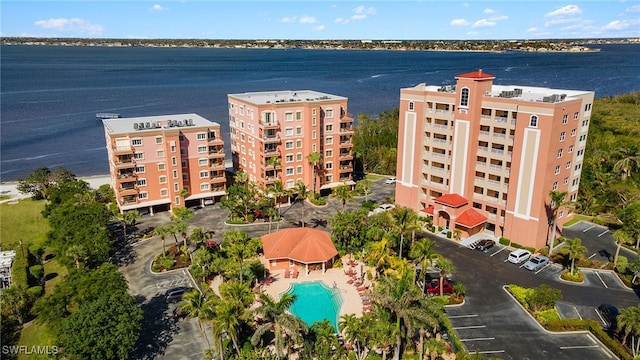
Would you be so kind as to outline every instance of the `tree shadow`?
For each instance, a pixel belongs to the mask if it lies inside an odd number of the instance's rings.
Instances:
[[[173,336],[178,332],[179,327],[167,311],[168,307],[163,294],[157,294],[146,303],[140,305],[143,312],[143,318],[140,337],[137,342],[135,350],[129,356],[130,359],[154,359],[164,354],[167,347],[173,340]],[[144,302],[145,298],[141,296],[137,296],[135,302],[140,303]]]
[[[326,228],[327,224],[327,220],[322,219],[318,218],[312,218],[310,222],[308,223],[313,225],[310,227],[317,228],[319,227]]]
[[[126,245],[120,249],[113,255],[112,259],[112,263],[119,267],[133,264],[138,259],[138,255],[131,245]]]

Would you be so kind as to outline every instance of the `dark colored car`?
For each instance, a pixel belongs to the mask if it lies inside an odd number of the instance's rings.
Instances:
[[[476,249],[482,251],[488,250],[489,249],[495,245],[495,241],[488,239],[483,239],[476,245]]]
[[[440,281],[438,280],[433,280],[430,282],[426,283],[425,288],[425,293],[430,296],[433,296],[440,295]],[[450,281],[446,280],[443,283],[443,294],[451,294],[453,291],[453,285]]]
[[[617,325],[617,317],[619,312],[617,308],[609,304],[602,304],[598,306],[597,310],[600,315],[605,323],[606,328],[611,329],[616,329]]]

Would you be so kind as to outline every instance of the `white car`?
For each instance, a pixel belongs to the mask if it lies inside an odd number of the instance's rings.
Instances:
[[[394,177],[388,177],[390,178],[386,179],[385,183],[388,184],[394,184],[396,182],[396,178]]]
[[[373,215],[381,213],[386,211],[391,210],[395,208],[395,205],[391,204],[383,204],[381,205],[370,212],[369,215]]]
[[[508,261],[515,264],[518,264],[529,259],[531,255],[531,252],[527,250],[523,249],[518,249],[516,250],[511,252],[508,257]]]
[[[547,265],[549,262],[549,258],[548,258],[544,256],[540,255],[531,258],[525,263],[524,268],[528,270],[535,271],[540,269]]]

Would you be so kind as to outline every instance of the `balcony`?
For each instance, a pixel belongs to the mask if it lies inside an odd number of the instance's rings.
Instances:
[[[339,172],[341,173],[352,172],[353,170],[353,166],[349,165],[341,165],[339,168]]]
[[[489,137],[490,133],[489,131],[485,131],[481,130],[480,132],[479,130],[479,136],[482,137]]]
[[[340,159],[352,159],[353,157],[352,153],[350,152],[340,152],[339,155]]]
[[[350,138],[349,140],[341,141],[340,142],[340,146],[341,148],[352,147],[353,145],[353,143]]]
[[[447,125],[441,124],[437,124],[437,123],[432,126],[436,129],[439,129],[447,131],[449,131],[451,128]]]
[[[347,127],[345,126],[341,126],[340,129],[339,128],[341,134],[349,134],[354,132],[353,127],[351,126]]]
[[[119,194],[124,196],[127,195],[137,195],[138,191],[138,189],[137,185],[132,185],[134,186],[123,186],[117,189]]]
[[[137,173],[134,171],[130,171],[126,172],[122,172],[117,174],[117,180],[118,178],[120,182],[135,181],[137,177]]]
[[[124,146],[122,147],[114,147],[113,149],[113,153],[116,155],[133,154],[134,152],[134,148],[131,146]]]
[[[353,122],[354,119],[352,114],[347,112],[341,111],[340,117],[340,121],[343,122]]]
[[[267,176],[263,178],[265,183],[265,184],[269,185],[274,183],[279,180],[279,178],[275,176]]]
[[[209,177],[210,181],[211,184],[215,183],[226,182],[226,178],[224,174],[224,172],[220,172],[216,173],[217,172],[212,172]]]
[[[277,143],[281,141],[280,136],[277,134],[265,134],[264,136],[263,134],[263,139],[264,143]]]
[[[491,151],[492,153],[500,155],[504,155],[504,150],[502,149],[492,148]]]
[[[280,126],[277,121],[265,121],[260,123],[264,129],[279,129],[280,127]]]
[[[114,163],[114,167],[117,169],[134,168],[136,165],[135,161],[132,159],[128,159],[130,160],[124,161],[116,160]]]
[[[488,147],[480,146],[478,147],[478,151],[483,152],[488,152]]]
[[[265,148],[264,151],[264,155],[267,157],[275,156],[279,156],[280,153],[279,152],[277,148]]]
[[[139,202],[137,196],[130,195],[128,196],[123,196],[121,199],[121,205],[127,205],[136,204]]]
[[[211,192],[225,192],[226,190],[226,188],[217,184],[214,187],[212,183],[211,188]]]
[[[207,140],[210,145],[222,145],[223,143],[223,139],[220,137],[209,137]]]
[[[226,169],[226,165],[225,165],[224,161],[217,161],[213,162],[210,162],[210,169],[222,170]]]
[[[496,116],[495,119],[496,122],[501,123],[506,123],[507,121],[508,120],[506,116]]]
[[[351,181],[352,180],[352,176],[350,175],[346,176],[340,176],[339,180],[340,182],[344,182]]]
[[[210,149],[208,152],[209,158],[224,158],[225,154],[223,149]]]

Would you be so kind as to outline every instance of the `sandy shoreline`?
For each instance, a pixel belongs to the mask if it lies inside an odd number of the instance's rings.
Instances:
[[[17,189],[18,181],[11,181],[9,182],[4,182],[0,183],[0,194],[10,196],[10,199],[2,200],[0,203],[22,199],[31,197],[29,194],[24,194],[20,193]],[[105,184],[111,184],[111,180],[110,175],[96,175],[79,177],[77,178],[86,181],[89,185],[91,189],[96,189]]]

